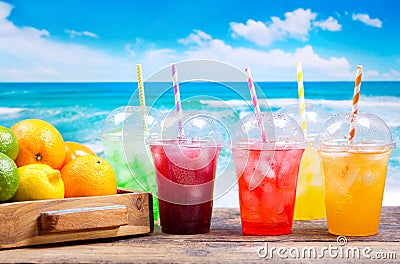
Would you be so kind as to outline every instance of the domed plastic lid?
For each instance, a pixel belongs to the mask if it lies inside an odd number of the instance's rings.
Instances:
[[[263,147],[274,148],[304,148],[306,145],[303,133],[299,124],[290,116],[279,113],[271,113],[263,112],[261,115],[262,123],[266,138],[266,142],[262,142],[262,135],[258,119],[254,113],[245,116],[236,126],[232,137],[233,143],[233,147],[249,147],[249,144],[254,146],[260,146],[260,142]]]
[[[357,150],[369,152],[370,151],[375,152],[386,151],[394,147],[391,133],[389,128],[383,120],[374,114],[366,113],[360,113],[354,116],[354,122],[355,134],[351,143],[350,141],[351,117],[351,113],[343,113],[341,114],[337,114],[328,119],[324,124],[319,134],[314,141],[314,146],[318,149],[337,151],[352,150]]]
[[[327,119],[331,116],[324,106],[315,104],[310,104],[306,103],[305,110],[306,108],[306,127],[307,135],[304,136],[309,140],[313,140],[318,134],[322,126]],[[283,107],[278,110],[278,112],[288,115],[293,118],[301,125],[300,111],[299,104],[291,104]]]
[[[167,113],[152,126],[150,131],[153,136],[148,142],[150,143],[155,140],[168,140],[179,139],[180,144],[185,142],[192,144],[194,140],[203,144],[209,144],[213,145],[217,142],[219,146],[228,139],[228,134],[227,130],[219,120],[212,116],[204,112],[198,111],[183,111],[181,120],[175,110],[171,112]],[[180,120],[182,125],[182,137],[179,137],[179,124]]]
[[[107,117],[104,123],[99,136],[102,140],[114,140],[121,141],[123,136],[124,139],[142,139],[145,137],[150,136],[149,131],[150,129],[162,115],[155,109],[150,107],[130,106],[121,106],[110,113]],[[146,132],[144,129],[143,122],[144,118],[146,126]]]

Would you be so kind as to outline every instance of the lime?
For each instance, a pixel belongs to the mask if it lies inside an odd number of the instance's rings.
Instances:
[[[19,186],[19,181],[20,179],[18,169],[16,165],[12,159],[6,155],[2,153],[0,153],[0,202],[6,201],[12,198],[16,192]]]
[[[44,164],[30,164],[18,168],[19,173],[20,177],[20,182],[19,187],[12,200],[13,201],[45,200],[48,199],[59,199],[64,198],[64,184],[59,170],[55,170],[48,165]]]
[[[3,153],[8,156],[13,160],[15,160],[16,159],[18,155],[19,149],[17,138],[14,133],[14,132],[7,128],[8,127],[0,126],[0,152]]]

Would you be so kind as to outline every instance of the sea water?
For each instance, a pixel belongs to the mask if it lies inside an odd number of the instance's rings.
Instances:
[[[99,134],[105,119],[112,110],[120,106],[128,105],[138,105],[137,90],[137,83],[113,83],[0,83],[0,125],[9,127],[18,121],[29,118],[40,118],[52,123],[62,134],[66,141],[75,141],[85,144],[99,155],[104,157],[103,149],[99,138]],[[183,110],[194,110],[205,111],[214,117],[225,126],[226,146],[230,144],[230,135],[233,131],[235,124],[244,116],[252,111],[252,107],[250,97],[246,83],[187,82],[180,85],[182,105]],[[380,117],[387,123],[391,130],[394,142],[400,142],[400,82],[363,82],[361,86],[361,96],[359,104],[359,111],[374,113]],[[306,102],[322,106],[330,113],[347,112],[351,110],[354,82],[304,82]],[[214,207],[238,207],[238,192],[231,151],[225,146],[221,152],[218,163],[214,195]],[[297,82],[258,82],[256,85],[262,111],[276,111],[286,105],[298,103],[297,94]],[[162,112],[174,111],[174,99],[172,83],[145,83],[146,102],[148,106],[153,106]],[[400,151],[395,147],[390,158],[384,197],[384,205],[400,205],[400,182],[398,178],[400,170]]]

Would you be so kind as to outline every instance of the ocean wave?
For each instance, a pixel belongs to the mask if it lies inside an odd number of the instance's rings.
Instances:
[[[359,111],[372,113],[382,118],[390,128],[400,127],[400,121],[398,117],[400,114],[400,98],[389,96],[361,96],[359,103]],[[241,117],[252,110],[252,102],[243,100],[229,100],[225,101],[215,100],[201,100],[200,102],[211,111],[217,111],[228,106],[241,112]],[[352,100],[339,100],[317,99],[308,99],[305,103],[319,106],[326,111],[331,114],[343,112],[351,112]],[[264,99],[259,101],[260,109],[271,109],[275,111],[281,108],[289,105],[298,104],[298,98],[281,98],[279,99]]]
[[[95,140],[97,141],[91,141],[83,142],[81,143],[88,147],[99,156],[103,157],[104,150],[100,140]]]
[[[25,110],[28,108],[12,108],[4,107],[0,107],[0,115],[4,115],[15,114],[20,113],[20,112]]]
[[[361,96],[359,103],[360,107],[395,107],[400,108],[400,98],[396,97],[388,96]],[[207,105],[214,107],[225,107],[228,105],[233,107],[237,106],[241,107],[242,106],[250,105],[253,103],[249,100],[228,100],[224,101],[220,100],[200,100],[200,104]],[[318,99],[306,99],[306,103],[320,105],[326,105],[331,107],[340,108],[351,108],[352,100],[340,100]],[[258,101],[260,105],[268,105],[271,107],[282,107],[286,105],[294,104],[298,103],[298,98],[280,98],[278,99],[263,99]]]

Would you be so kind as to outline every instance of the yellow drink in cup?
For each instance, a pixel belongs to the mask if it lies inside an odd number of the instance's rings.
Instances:
[[[296,201],[294,215],[294,220],[305,220],[320,219],[325,217],[325,208],[324,193],[322,181],[322,176],[323,172],[319,160],[318,152],[309,144],[305,150],[300,165],[298,180],[297,184]]]
[[[323,184],[323,173],[318,153],[312,146],[313,140],[324,122],[329,117],[329,113],[324,108],[324,107],[313,104],[306,104],[307,138],[309,142],[304,152],[300,165],[297,185],[296,198],[294,213],[294,220],[310,220],[321,219],[325,217],[325,202]],[[301,119],[299,113],[299,104],[293,104],[282,107],[278,112],[291,116],[301,125]]]
[[[379,225],[382,201],[388,162],[390,156],[391,150],[386,148],[379,151],[365,152],[355,150],[353,151],[340,151],[320,150],[320,155],[324,170],[324,180],[327,212],[328,228],[328,232],[337,235],[360,236],[365,236],[377,234]]]
[[[326,213],[328,232],[336,235],[355,236],[366,236],[378,234],[381,209],[387,169],[393,143],[390,131],[382,119],[372,114],[362,113],[354,115],[355,136],[352,142],[348,141],[351,116],[350,114],[338,114],[328,119],[314,142],[314,146],[318,149],[323,169]]]

